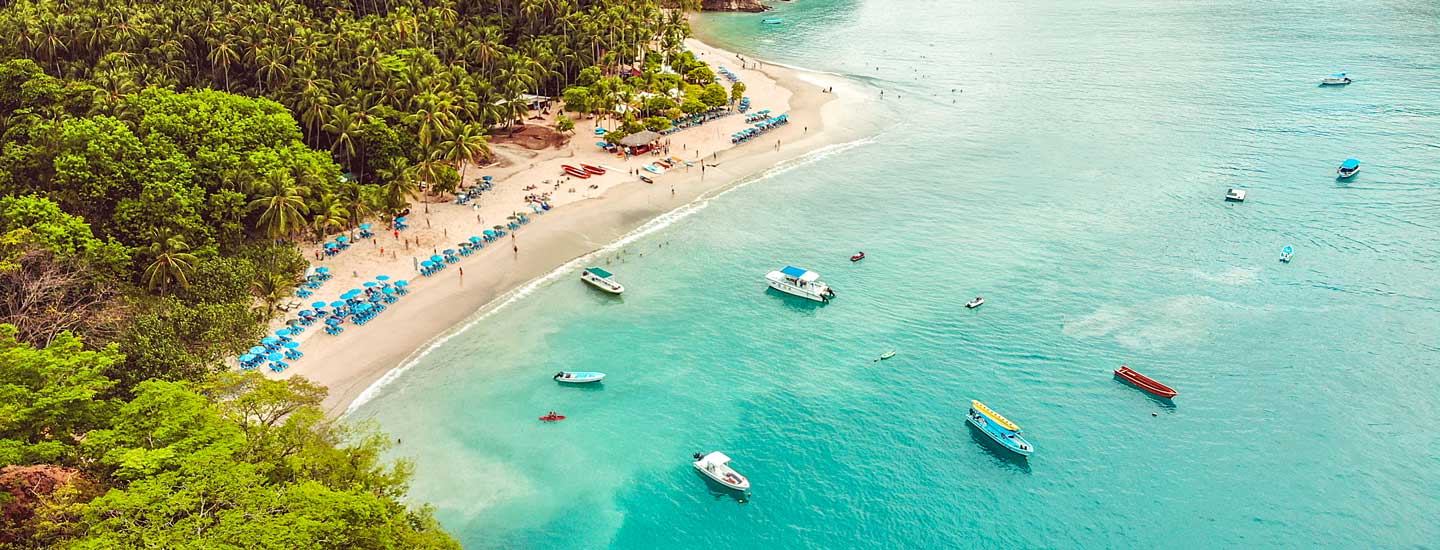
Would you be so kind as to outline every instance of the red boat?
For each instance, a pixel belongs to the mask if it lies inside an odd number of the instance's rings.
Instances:
[[[850,259],[853,262],[857,262],[865,258],[865,254],[863,251],[851,256]]]
[[[562,168],[565,173],[571,176],[583,179],[588,179],[591,175],[584,170],[570,165],[562,165]]]
[[[563,420],[567,417],[563,415],[553,414],[547,414],[547,415],[539,417],[539,420],[547,422],[553,422]]]
[[[607,172],[605,169],[598,166],[587,164],[581,164],[582,169],[589,174],[594,175],[603,175]]]
[[[1114,371],[1115,375],[1128,381],[1144,390],[1161,397],[1168,398],[1173,398],[1178,394],[1174,389],[1137,372],[1123,365],[1120,368]]]

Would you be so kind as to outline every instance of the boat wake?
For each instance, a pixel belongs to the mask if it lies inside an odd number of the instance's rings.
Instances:
[[[875,142],[879,136],[871,136],[862,139],[829,145],[779,163],[756,175],[741,178],[736,183],[702,195],[693,201],[652,219],[608,244],[563,264],[551,271],[497,297],[488,304],[479,308],[475,314],[432,339],[363,390],[347,407],[343,416],[348,416],[373,399],[387,386],[419,363],[433,351],[496,313],[534,293],[538,289],[567,275],[597,258],[621,249],[634,242],[666,228],[704,209],[713,201],[731,192],[756,182],[763,181],[849,150]]]

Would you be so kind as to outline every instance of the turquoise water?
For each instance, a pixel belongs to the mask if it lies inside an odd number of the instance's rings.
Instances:
[[[600,258],[629,288],[620,300],[594,292],[568,273],[476,324],[432,352],[356,412],[404,439],[398,452],[417,461],[414,497],[436,504],[441,521],[471,548],[608,548],[1433,547],[1440,544],[1440,409],[1435,400],[1440,362],[1440,5],[1434,2],[1038,1],[803,1],[780,5],[781,26],[759,26],[759,16],[710,16],[707,37],[754,55],[859,77],[886,91],[873,110],[895,122],[872,140],[772,174],[713,200],[706,208]],[[1022,425],[1038,453],[1018,462],[963,423],[964,406],[975,397]],[[838,290],[839,299],[824,307],[764,291],[763,273],[789,263],[817,270]],[[747,502],[708,483],[688,465],[691,452],[723,449],[755,485]],[[1173,404],[1156,400],[1109,375],[1123,362],[1180,390]],[[561,369],[607,371],[603,388],[558,387],[548,376]],[[1359,177],[1338,183],[1333,168],[1350,155],[1365,162]],[[1320,76],[1346,70],[1357,80],[1347,88],[1319,88]],[[1220,200],[1233,185],[1251,190],[1243,205]],[[552,408],[571,417],[554,425],[534,419]],[[1293,264],[1276,261],[1286,243],[1297,248]],[[975,294],[988,297],[978,311],[960,307]],[[896,358],[873,364],[870,359],[893,348]],[[858,265],[846,260],[857,249],[870,255]]]

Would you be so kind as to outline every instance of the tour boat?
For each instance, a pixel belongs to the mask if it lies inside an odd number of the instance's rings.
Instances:
[[[1344,73],[1337,73],[1322,79],[1321,85],[1347,85],[1353,81]]]
[[[607,171],[603,168],[598,166],[587,164],[581,164],[581,168],[587,173],[593,175],[604,175]]]
[[[1279,261],[1286,263],[1290,262],[1294,252],[1293,247],[1289,245],[1282,248],[1282,252]]]
[[[1243,202],[1247,195],[1247,191],[1243,189],[1230,188],[1225,195],[1225,201]]]
[[[850,261],[854,262],[858,262],[866,257],[865,253],[862,251],[850,257]]]
[[[751,485],[749,480],[728,465],[733,460],[723,453],[717,451],[706,454],[696,453],[693,457],[697,459],[693,462],[694,467],[706,476],[727,487],[735,490],[744,491],[750,489]]]
[[[1027,457],[1034,453],[1034,448],[1021,434],[1020,427],[976,400],[972,400],[972,404],[967,415],[968,422],[1005,448],[1022,456]]]
[[[1340,167],[1337,170],[1338,177],[1342,179],[1349,178],[1355,175],[1360,170],[1360,163],[1357,159],[1351,158],[1344,161]]]
[[[562,383],[579,384],[599,382],[605,378],[605,373],[597,372],[579,372],[563,371],[555,374],[552,379]]]
[[[566,419],[565,415],[560,415],[552,413],[539,417],[539,420],[547,422],[554,422]]]
[[[1150,393],[1167,399],[1175,397],[1177,393],[1174,389],[1137,372],[1124,365],[1114,371],[1115,375]]]
[[[976,308],[986,303],[983,297],[977,297],[965,304],[965,307],[971,309]]]
[[[770,287],[782,292],[816,301],[827,302],[835,296],[835,292],[824,282],[819,281],[820,274],[793,266],[787,266],[781,270],[770,272],[765,276]]]
[[[598,267],[589,267],[582,271],[581,279],[587,283],[603,291],[613,294],[620,294],[624,292],[624,287],[613,279],[613,274],[605,270]]]
[[[583,179],[588,179],[591,175],[584,170],[570,165],[562,165],[562,168],[565,173],[571,176]]]

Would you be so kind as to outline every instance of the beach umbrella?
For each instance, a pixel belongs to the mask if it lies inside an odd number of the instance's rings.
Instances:
[[[340,296],[343,299],[347,299],[359,295],[362,291],[359,289],[350,289]]]
[[[249,349],[249,353],[259,355],[263,355],[266,351],[265,347],[260,346],[255,346]]]
[[[370,223],[366,223],[358,226],[359,230],[368,230],[372,227]]]
[[[493,226],[493,229],[497,231],[502,231],[504,228],[504,226],[500,225],[497,225]]]
[[[496,232],[495,231],[490,229],[483,230],[483,234],[487,236],[495,236]]]
[[[338,248],[338,245],[335,243],[325,243],[323,248],[330,249]]]
[[[282,345],[288,349],[296,349],[300,347],[300,343],[292,341],[290,342],[286,342]]]
[[[395,218],[395,222],[399,223],[403,223],[406,221],[406,217],[401,216],[403,217],[399,217]]]
[[[344,306],[345,302],[336,300],[338,301],[331,302],[329,305],[333,308],[339,308]]]
[[[390,287],[386,287],[382,289],[382,291],[385,295],[391,295],[394,293],[394,289]]]
[[[482,238],[475,236],[473,236],[468,239],[469,243],[476,244],[482,242]]]
[[[387,275],[380,275],[375,277],[376,280],[384,282],[385,281],[389,281],[391,278]]]
[[[433,267],[436,264],[432,261],[428,260],[421,262],[421,266],[427,268]]]
[[[238,360],[242,363],[247,363],[255,359],[256,355],[248,353],[243,355],[239,356]]]
[[[363,286],[367,288],[372,288],[378,286],[379,283],[372,281],[368,281],[363,283]]]
[[[335,238],[336,242],[343,243],[347,242],[350,239],[346,236],[342,235]]]
[[[366,311],[372,309],[373,305],[369,303],[362,303],[356,305],[355,309],[362,311]]]
[[[329,273],[330,269],[330,268],[322,266],[323,267],[318,267],[316,270],[317,273]]]
[[[261,340],[262,344],[275,344],[280,343],[278,339],[274,337],[266,337]]]
[[[296,314],[302,317],[310,317],[315,315],[314,311],[307,309],[305,310],[301,310]]]
[[[493,180],[493,177],[489,175],[486,175],[481,177],[482,181],[488,181],[486,182]]]
[[[281,329],[276,332],[277,336],[287,337],[292,336],[293,332],[287,329]]]
[[[267,358],[271,361],[279,362],[283,360],[283,355],[278,352],[268,354]]]
[[[331,325],[337,325],[341,323],[341,319],[334,317],[326,319],[326,324]]]
[[[400,287],[404,287],[408,286],[408,281],[404,280],[400,280],[395,283],[396,286]]]
[[[443,256],[437,255],[432,255],[430,259],[434,262],[443,262],[444,260]]]
[[[455,254],[456,251],[453,249],[447,249],[442,252],[446,255],[451,255]]]
[[[326,307],[326,303],[322,301],[318,301],[311,304],[312,307],[318,309]]]

